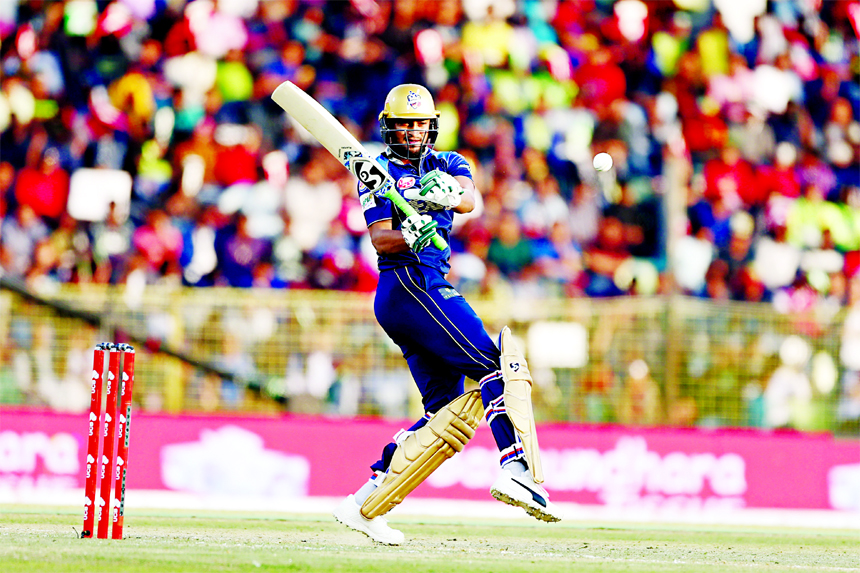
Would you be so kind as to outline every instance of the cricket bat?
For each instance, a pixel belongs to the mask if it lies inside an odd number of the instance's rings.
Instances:
[[[403,213],[408,217],[416,214],[415,209],[394,188],[394,179],[368,152],[354,136],[327,110],[318,102],[290,81],[284,81],[273,91],[272,99],[301,125],[325,148],[331,153],[365,186],[374,194],[389,199]],[[437,232],[433,238],[433,244],[442,251],[448,246],[445,241]]]

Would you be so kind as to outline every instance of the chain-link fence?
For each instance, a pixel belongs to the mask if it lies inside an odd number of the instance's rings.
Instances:
[[[69,286],[51,296],[53,300],[99,317],[100,327],[33,302],[13,292],[0,291],[0,402],[83,411],[87,406],[93,345],[104,340],[137,342],[136,402],[143,409],[174,411],[287,411],[344,415],[416,416],[421,405],[400,352],[374,321],[371,295],[329,291],[148,288],[143,294],[121,289]],[[535,380],[534,402],[541,421],[723,427],[781,427],[857,434],[860,415],[860,387],[843,326],[850,309],[819,310],[803,315],[778,314],[771,305],[717,302],[687,298],[628,298],[527,300],[475,298],[472,303],[492,334],[508,323],[525,349]],[[194,358],[190,364],[158,350]],[[216,373],[233,373],[232,380]]]

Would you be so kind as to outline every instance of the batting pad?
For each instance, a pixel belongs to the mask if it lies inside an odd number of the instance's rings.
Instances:
[[[504,380],[504,400],[507,413],[522,442],[525,456],[535,482],[540,484],[544,481],[531,398],[532,384],[532,378],[524,356],[519,350],[509,329],[506,325],[501,332],[501,359],[502,373]]]
[[[361,506],[361,514],[369,520],[386,513],[398,504],[446,460],[462,450],[474,435],[484,411],[480,391],[476,389],[467,392],[455,399],[434,415],[425,425],[408,436],[400,443],[393,454],[392,460],[383,481]]]

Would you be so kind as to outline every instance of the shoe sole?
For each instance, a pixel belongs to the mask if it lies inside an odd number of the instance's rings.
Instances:
[[[491,495],[497,500],[512,506],[520,507],[533,517],[539,520],[547,522],[557,522],[561,520],[561,518],[548,513],[540,508],[532,507],[527,503],[514,498],[511,496],[497,489],[491,489]]]
[[[367,536],[368,538],[377,543],[390,546],[397,546],[401,544],[396,542],[384,541],[377,539],[372,535],[368,532],[362,529],[355,527],[343,519],[337,513],[333,513],[333,515],[339,523],[343,524],[351,530],[358,532]]]

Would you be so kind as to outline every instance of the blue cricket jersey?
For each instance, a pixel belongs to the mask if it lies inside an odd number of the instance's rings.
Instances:
[[[441,152],[431,151],[421,159],[418,166],[406,163],[389,154],[381,154],[376,160],[391,174],[395,181],[394,189],[402,196],[407,189],[420,188],[420,178],[428,172],[437,169],[454,176],[465,176],[471,179],[472,175],[468,162],[463,156],[455,152]],[[444,275],[450,270],[450,248],[441,251],[431,243],[419,253],[409,251],[397,254],[378,254],[378,266],[381,271],[419,263],[436,269]],[[361,204],[368,227],[377,222],[390,219],[394,230],[400,229],[405,216],[388,199],[374,195],[359,182],[358,188]],[[411,200],[410,203],[418,213],[430,215],[438,224],[437,231],[444,240],[448,243],[453,221],[454,212],[427,202]]]

